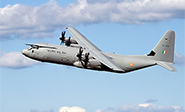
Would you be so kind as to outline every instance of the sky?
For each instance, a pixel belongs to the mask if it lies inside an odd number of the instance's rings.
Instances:
[[[36,1],[14,0],[1,0],[0,3],[0,76],[0,111],[3,112],[88,112],[185,112],[185,82],[184,78],[185,72],[185,9],[185,0],[95,0],[42,0]],[[123,74],[88,70],[62,65],[47,63],[43,63],[26,58],[20,53],[23,49],[27,48],[26,43],[43,43],[60,44],[59,38],[62,31],[66,31],[67,26],[73,27],[77,29],[104,52],[113,52],[124,55],[141,55],[148,54],[154,47],[167,30],[174,30],[176,38],[175,43],[175,67],[178,72],[171,72],[159,66],[155,66]],[[69,31],[65,36],[70,36]]]

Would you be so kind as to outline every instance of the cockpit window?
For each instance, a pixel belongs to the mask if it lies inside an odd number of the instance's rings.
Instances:
[[[28,50],[32,50],[32,47],[29,47]]]
[[[39,47],[40,46],[33,45],[32,48],[34,49],[38,49]]]
[[[35,45],[32,45],[32,46],[28,48],[28,50],[37,49],[39,49],[39,46]]]

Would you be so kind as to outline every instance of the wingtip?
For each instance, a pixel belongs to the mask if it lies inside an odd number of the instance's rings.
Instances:
[[[66,27],[66,29],[75,29],[72,27]]]

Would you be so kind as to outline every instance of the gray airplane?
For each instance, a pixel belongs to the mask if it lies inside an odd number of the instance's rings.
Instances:
[[[73,66],[81,68],[88,69],[103,71],[107,71],[119,73],[124,73],[144,68],[156,65],[158,65],[167,69],[168,70],[172,71],[176,71],[175,67],[173,66],[174,62],[174,50],[175,36],[175,32],[171,30],[168,30],[153,49],[148,55],[135,55],[131,56],[114,54],[115,53],[107,53],[102,51],[92,43],[83,35],[77,30],[73,28],[69,27],[65,28],[67,29],[73,38],[70,37],[68,38],[65,37],[65,31],[64,31],[59,39],[61,40],[61,43],[65,43],[65,46],[64,46],[45,43],[25,44],[31,46],[27,49],[24,49],[22,52],[25,56],[42,62],[48,62],[53,63]]]

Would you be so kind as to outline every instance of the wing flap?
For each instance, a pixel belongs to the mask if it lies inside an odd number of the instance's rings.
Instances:
[[[73,28],[69,27],[66,28],[73,37],[78,43],[78,44],[84,48],[92,55],[103,64],[109,68],[115,71],[119,72],[123,72],[125,71],[121,68],[113,61],[107,56],[103,54],[101,50],[92,43],[83,35],[77,30]]]

